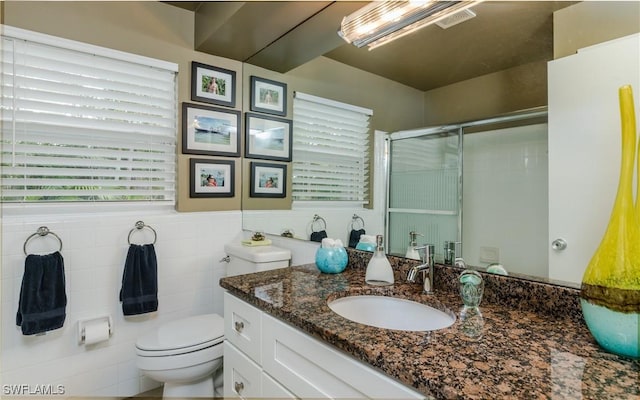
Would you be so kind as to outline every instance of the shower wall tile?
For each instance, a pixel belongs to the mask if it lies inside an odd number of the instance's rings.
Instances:
[[[487,262],[481,261],[481,247],[491,247],[499,249],[500,261],[508,271],[539,276],[547,276],[548,196],[548,170],[546,125],[532,125],[495,131],[470,134],[465,137],[464,147],[463,240],[463,254],[466,261],[472,265],[486,266]]]
[[[222,290],[217,283],[226,272],[226,263],[219,261],[225,256],[224,244],[242,236],[242,215],[240,211],[195,213],[148,213],[141,215],[106,213],[85,213],[72,215],[6,216],[2,218],[2,245],[0,277],[2,302],[0,331],[2,360],[0,375],[1,384],[40,385],[65,385],[65,395],[81,398],[92,397],[128,397],[157,387],[158,383],[141,375],[135,364],[135,342],[140,335],[162,323],[191,315],[216,312],[222,314]],[[15,322],[25,258],[23,248],[24,240],[41,226],[45,226],[62,238],[68,303],[66,321],[62,328],[41,336],[23,336]],[[124,317],[118,298],[124,265],[129,245],[128,236],[136,221],[141,219],[157,231],[156,251],[158,259],[159,299],[159,312],[133,317]],[[89,346],[78,345],[77,325],[79,320],[95,318],[107,314],[112,315],[114,332],[108,341]],[[32,253],[47,253],[57,249],[58,243],[50,236],[30,239],[27,249]],[[153,240],[153,233],[146,229],[132,233],[132,243],[147,243]]]

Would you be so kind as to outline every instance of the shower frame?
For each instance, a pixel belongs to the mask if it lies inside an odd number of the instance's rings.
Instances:
[[[502,128],[534,124],[546,121],[548,113],[546,106],[520,111],[490,118],[445,125],[406,130],[389,133],[385,136],[384,157],[385,179],[385,211],[384,215],[385,239],[385,247],[389,253],[391,248],[390,221],[392,212],[405,212],[410,210],[396,210],[390,207],[391,169],[391,146],[393,141],[427,137],[437,135],[458,135],[457,196],[456,242],[461,242],[462,238],[463,204],[463,167],[464,161],[463,156],[464,136],[466,131],[473,130],[479,131],[486,130],[494,126]],[[443,243],[433,243],[436,247],[436,261],[442,262],[442,251]],[[411,211],[424,214],[427,210],[416,209]]]

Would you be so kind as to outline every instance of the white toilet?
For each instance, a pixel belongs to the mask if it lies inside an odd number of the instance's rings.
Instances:
[[[163,398],[178,397],[182,398],[197,397],[222,397],[222,366],[224,331],[224,322],[222,316],[215,314],[206,314],[168,322],[138,338],[136,344],[137,366],[145,375],[159,382],[164,382]],[[225,251],[229,257],[226,275],[231,276],[287,267],[291,258],[291,251],[273,246],[260,246],[250,247],[239,244],[226,244]]]

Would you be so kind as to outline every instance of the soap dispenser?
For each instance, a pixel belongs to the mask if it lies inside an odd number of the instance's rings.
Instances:
[[[418,232],[412,231],[409,234],[410,239],[408,248],[407,249],[405,257],[408,258],[417,260],[421,260],[419,253],[416,249],[417,243],[417,236],[424,236]]]
[[[366,269],[365,280],[367,284],[382,286],[385,285],[390,285],[394,283],[394,279],[393,270],[384,252],[383,237],[382,235],[376,235],[376,249],[368,264]]]

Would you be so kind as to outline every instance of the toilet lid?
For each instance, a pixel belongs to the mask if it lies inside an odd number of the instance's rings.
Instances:
[[[141,350],[150,351],[162,351],[186,348],[196,346],[222,338],[224,335],[224,321],[222,317],[216,314],[206,314],[177,320],[166,323],[160,326],[156,329],[140,337],[136,343],[136,347]]]

